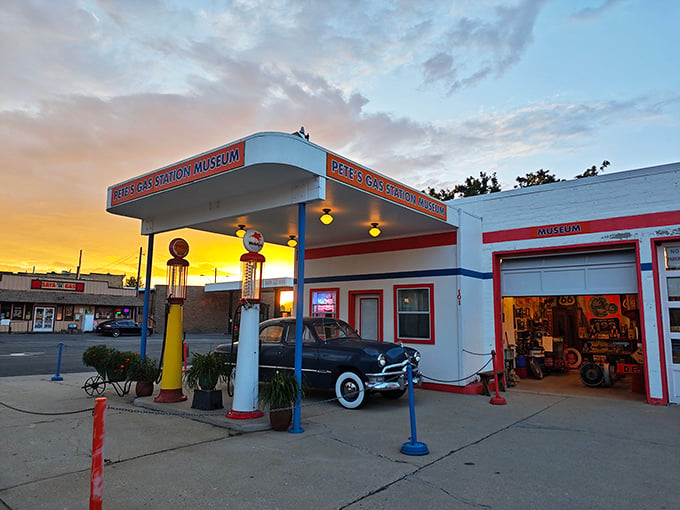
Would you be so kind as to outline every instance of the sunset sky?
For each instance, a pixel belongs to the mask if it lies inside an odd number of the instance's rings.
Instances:
[[[0,115],[2,271],[75,271],[82,250],[82,271],[136,274],[140,246],[147,252],[139,221],[106,213],[106,187],[259,131],[293,132],[304,125],[313,142],[418,189],[449,188],[482,171],[497,174],[504,190],[514,187],[516,177],[543,168],[566,180],[608,159],[607,173],[680,161],[680,72],[678,65],[680,2],[661,0],[376,1],[340,0],[175,1],[167,0],[3,0],[0,9]],[[168,241],[177,235],[189,240],[192,284],[219,280],[238,278],[238,255],[244,250],[237,239],[185,231],[157,235],[154,276],[164,280]],[[292,249],[268,245],[265,249],[265,277],[292,276]]]

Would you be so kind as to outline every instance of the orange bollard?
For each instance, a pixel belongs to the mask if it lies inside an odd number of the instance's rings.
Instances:
[[[90,510],[102,510],[103,483],[103,477],[104,455],[103,448],[105,427],[104,426],[104,418],[107,402],[107,398],[103,397],[95,400],[93,428],[92,458],[90,492]]]

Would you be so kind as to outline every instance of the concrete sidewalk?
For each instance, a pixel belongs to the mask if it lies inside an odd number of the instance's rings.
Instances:
[[[490,406],[488,397],[459,395],[421,390],[415,392],[418,440],[428,444],[428,456],[406,456],[399,451],[410,435],[408,403],[406,397],[394,402],[372,395],[363,409],[351,412],[325,400],[329,395],[317,393],[306,399],[302,414],[303,434],[267,430],[245,433],[231,426],[223,416],[231,404],[225,394],[225,411],[208,413],[190,409],[190,403],[164,405],[165,414],[134,405],[132,396],[118,397],[112,389],[107,389],[104,494],[104,509],[171,508],[297,509],[302,508],[335,509],[489,508],[496,509],[558,508],[618,509],[664,509],[678,508],[676,490],[680,476],[680,407],[653,407],[640,402],[541,394],[512,390],[505,394],[507,406]],[[0,383],[0,447],[0,509],[80,509],[88,507],[92,438],[92,401],[80,387],[88,374],[67,374],[62,382],[52,382],[49,376],[1,377]],[[31,414],[10,409],[6,405],[33,412],[75,414]]]

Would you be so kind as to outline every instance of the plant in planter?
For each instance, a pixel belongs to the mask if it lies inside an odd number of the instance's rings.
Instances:
[[[109,358],[109,365],[107,368],[108,381],[125,381],[127,378],[127,374],[130,367],[139,364],[140,358],[138,353],[130,351],[118,351],[113,348]]]
[[[299,393],[301,399],[304,398],[304,388],[300,386],[297,379],[292,371],[276,371],[270,380],[264,383],[260,389],[259,394],[259,399],[261,403],[269,408],[270,422],[274,430],[284,431],[288,429],[292,419],[292,406],[295,403]]]
[[[160,369],[156,361],[146,357],[142,359],[138,357],[138,361],[129,365],[127,373],[127,379],[131,381],[136,381],[135,391],[137,397],[151,396],[154,388],[154,383],[157,381],[160,374]]]
[[[84,365],[92,367],[97,371],[102,378],[106,380],[107,376],[107,371],[111,366],[112,361],[111,357],[115,349],[114,349],[102,344],[94,345],[85,350],[82,356],[82,360]]]
[[[192,408],[207,410],[218,409],[223,407],[222,402],[222,391],[215,389],[220,380],[225,380],[230,374],[230,367],[224,363],[222,358],[218,353],[210,352],[205,354],[193,353],[192,361],[190,367],[184,374],[184,382],[190,389],[194,390],[194,394],[192,404]]]

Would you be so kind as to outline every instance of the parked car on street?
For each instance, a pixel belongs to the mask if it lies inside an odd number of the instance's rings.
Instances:
[[[114,337],[118,337],[122,335],[141,335],[142,329],[141,325],[131,320],[108,320],[98,324],[95,329],[96,332],[101,335],[109,335]],[[149,334],[151,334],[151,328],[149,328]]]
[[[420,384],[420,375],[418,369],[420,354],[417,350],[394,343],[362,339],[352,327],[342,320],[322,317],[308,317],[303,319],[302,352],[303,383],[310,388],[334,391],[339,403],[345,408],[356,409],[364,405],[367,392],[379,392],[384,398],[397,399],[403,395],[408,386],[407,365],[411,363],[414,384]],[[268,380],[276,370],[294,370],[296,320],[290,317],[272,319],[259,323],[259,377],[262,382]],[[235,364],[238,342],[218,345],[215,351],[224,354],[228,361]]]

